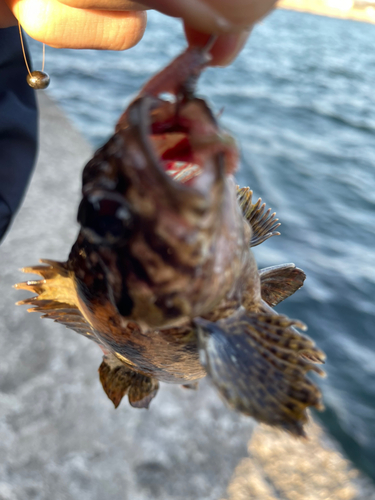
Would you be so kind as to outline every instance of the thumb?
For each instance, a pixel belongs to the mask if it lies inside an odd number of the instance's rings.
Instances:
[[[106,10],[93,10],[77,8],[65,5],[57,0],[6,0],[9,7],[24,29],[31,37],[50,46],[57,48],[122,50],[132,47],[142,38],[146,25],[146,14],[142,12],[122,12]]]

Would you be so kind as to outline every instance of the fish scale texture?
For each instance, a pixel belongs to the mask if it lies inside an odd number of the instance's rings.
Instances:
[[[90,148],[51,101],[44,94],[40,96],[41,116],[41,147],[39,163],[23,207],[0,251],[0,345],[2,356],[0,367],[0,500],[104,500],[181,500],[243,500],[252,492],[254,500],[307,499],[302,496],[289,496],[281,492],[288,474],[282,466],[285,461],[285,452],[291,456],[296,452],[291,437],[275,435],[273,430],[258,427],[252,442],[253,421],[226,409],[213,388],[204,380],[197,391],[162,384],[157,399],[151,403],[150,410],[132,409],[125,400],[116,411],[101,388],[97,371],[102,357],[98,347],[75,333],[13,305],[27,295],[10,287],[24,277],[16,270],[24,265],[33,264],[42,256],[62,261],[66,258],[78,230],[75,220],[79,199],[82,168],[91,153]],[[362,494],[356,485],[348,484],[346,500],[373,499],[371,488]],[[327,476],[316,460],[313,464],[323,483]],[[315,448],[308,449],[324,458],[324,451],[314,440]],[[340,499],[336,496],[321,497],[315,495],[314,500]],[[341,460],[340,455],[331,450],[337,464]],[[306,467],[311,462],[307,456]]]

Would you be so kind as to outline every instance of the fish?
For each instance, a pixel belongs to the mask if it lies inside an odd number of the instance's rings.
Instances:
[[[43,278],[19,283],[14,287],[38,294],[17,303],[32,306],[29,310],[60,323],[97,343],[104,353],[99,376],[103,389],[116,408],[126,394],[131,407],[148,408],[158,391],[160,382],[177,384],[194,389],[202,378],[208,377],[229,407],[268,425],[279,427],[296,436],[304,436],[309,407],[323,410],[321,390],[307,376],[310,372],[325,375],[319,364],[324,363],[325,355],[310,338],[300,332],[307,329],[302,322],[276,313],[274,307],[299,289],[304,283],[305,273],[291,263],[259,270],[251,249],[279,233],[277,216],[259,199],[254,203],[251,188],[237,186],[234,177],[239,161],[239,151],[235,140],[221,125],[205,99],[196,96],[197,81],[211,59],[208,50],[191,46],[147,82],[119,119],[113,135],[93,156],[84,168],[82,176],[82,197],[78,210],[79,234],[65,263],[43,259],[40,265],[23,268],[24,273],[35,273]]]

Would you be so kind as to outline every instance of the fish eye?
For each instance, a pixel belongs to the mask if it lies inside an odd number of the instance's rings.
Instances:
[[[92,194],[83,198],[79,207],[77,219],[88,237],[96,242],[109,243],[117,242],[123,239],[127,239],[130,235],[133,228],[133,216],[129,208],[123,200],[109,194]]]
[[[83,193],[93,191],[93,185],[97,188],[110,191],[115,190],[118,183],[118,179],[114,172],[112,165],[108,162],[100,158],[98,154],[93,159],[88,162],[83,171],[82,176],[82,181]]]

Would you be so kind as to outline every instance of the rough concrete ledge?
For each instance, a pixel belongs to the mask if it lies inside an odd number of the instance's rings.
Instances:
[[[371,4],[365,5],[365,2],[356,1],[330,0],[279,0],[276,7],[287,10],[291,10],[328,17],[341,19],[345,19],[375,24],[375,5]]]
[[[280,431],[264,426],[258,426],[248,444],[249,457],[241,461],[237,467],[228,488],[228,494],[226,500],[368,500],[375,500],[375,493],[370,481],[366,480],[338,451],[327,435],[317,423],[311,420],[310,424],[306,428],[308,439],[295,439]]]
[[[42,93],[39,100],[41,111],[41,145],[38,166],[23,206],[0,251],[0,344],[2,355],[0,370],[0,500],[158,500],[242,500],[246,499],[261,500],[346,500],[375,498],[372,491],[364,492],[364,482],[358,482],[358,473],[331,445],[317,425],[311,428],[309,442],[297,441],[282,433],[258,426],[251,440],[254,423],[226,408],[210,385],[205,380],[198,391],[184,390],[179,387],[163,385],[148,411],[133,409],[124,401],[116,412],[100,387],[97,370],[101,360],[99,349],[84,338],[50,321],[41,321],[37,314],[28,314],[25,309],[13,305],[25,295],[11,288],[13,284],[26,278],[17,269],[37,263],[39,258],[66,259],[77,232],[75,220],[79,197],[81,171],[92,150],[52,101]]]

